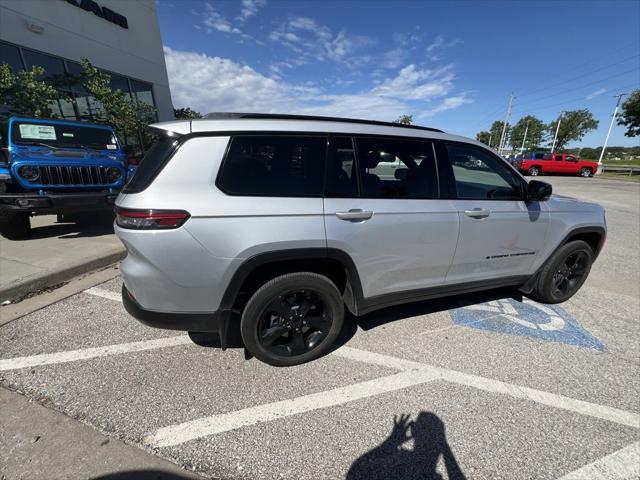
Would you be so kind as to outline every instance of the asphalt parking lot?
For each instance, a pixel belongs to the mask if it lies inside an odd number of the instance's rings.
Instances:
[[[543,178],[552,182],[556,192],[599,202],[606,208],[610,236],[583,289],[569,301],[556,307],[540,305],[504,291],[414,304],[376,312],[350,322],[334,352],[320,360],[295,368],[273,368],[245,356],[244,348],[219,349],[194,343],[186,334],[147,328],[128,316],[119,301],[120,278],[113,279],[0,327],[0,386],[34,399],[102,432],[207,477],[314,479],[428,478],[511,479],[640,479],[640,236],[640,185],[603,179]],[[16,465],[1,471],[8,478],[58,478],[51,472],[23,474]],[[10,452],[0,451],[0,465],[10,465]]]

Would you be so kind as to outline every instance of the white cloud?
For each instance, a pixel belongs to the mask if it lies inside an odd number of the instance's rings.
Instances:
[[[242,33],[238,28],[233,26],[229,21],[218,12],[215,9],[211,3],[207,2],[205,5],[205,13],[203,22],[205,26],[211,29],[222,32],[227,33],[233,33],[240,34]]]
[[[458,39],[455,39],[448,41],[441,35],[438,35],[426,48],[427,55],[430,60],[434,62],[440,60],[440,54],[438,53],[446,49],[462,43],[462,40]]]
[[[269,39],[278,42],[291,49],[299,55],[308,60],[327,61],[325,60],[341,61],[358,49],[372,44],[373,40],[369,37],[348,35],[344,30],[334,34],[329,27],[317,23],[313,18],[299,16],[291,18],[270,33]]]
[[[266,0],[242,0],[241,4],[242,6],[240,14],[237,19],[243,22],[247,20],[251,17],[256,15],[258,11],[266,5]]]
[[[342,116],[386,120],[396,118],[402,114],[414,114],[416,118],[427,117],[443,111],[456,108],[471,101],[465,93],[451,94],[454,90],[454,74],[450,66],[429,70],[420,69],[415,65],[410,65],[400,70],[396,76],[384,79],[376,85],[358,92],[346,94],[336,94],[308,84],[297,84],[281,81],[278,76],[270,78],[245,65],[241,65],[229,59],[210,56],[193,52],[180,51],[165,47],[165,56],[174,105],[178,107],[190,107],[202,112],[217,111],[250,111],[270,113],[294,113]],[[290,64],[275,65],[276,69],[289,68]],[[271,73],[277,73],[272,64]]]
[[[587,95],[585,99],[590,100],[594,98],[607,92],[607,89],[605,88],[601,88]]]

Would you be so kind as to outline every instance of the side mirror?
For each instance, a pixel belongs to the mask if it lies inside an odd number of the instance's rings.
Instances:
[[[548,200],[552,193],[552,185],[545,182],[540,181],[536,180],[529,181],[527,186],[526,201],[535,201],[540,202]]]

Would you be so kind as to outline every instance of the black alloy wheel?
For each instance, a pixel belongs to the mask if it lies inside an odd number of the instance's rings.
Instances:
[[[594,251],[590,245],[581,240],[574,240],[560,247],[548,260],[540,272],[538,276],[534,290],[531,294],[532,298],[544,303],[554,304],[564,302],[573,296],[586,281],[595,257]]]
[[[275,298],[265,309],[260,320],[258,336],[261,346],[279,356],[296,356],[301,355],[317,347],[330,331],[332,323],[331,312],[325,312],[324,303],[319,295],[312,291],[302,289],[288,292]]]
[[[581,285],[584,277],[591,262],[586,252],[582,251],[578,251],[569,255],[561,265],[553,276],[553,294],[558,297],[563,297],[570,293],[571,295],[577,291],[577,286]]]
[[[326,352],[335,340],[341,329],[344,316],[344,304],[341,295],[331,280],[324,276],[309,272],[299,272],[276,277],[259,288],[249,300],[242,313],[241,332],[245,346],[253,356],[271,365],[278,366],[292,366],[312,360]]]

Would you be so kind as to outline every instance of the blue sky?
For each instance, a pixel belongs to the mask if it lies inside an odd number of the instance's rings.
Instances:
[[[509,93],[515,93],[512,122],[529,113],[549,123],[562,110],[589,108],[600,122],[598,129],[584,137],[581,146],[602,145],[615,104],[614,93],[640,88],[640,1],[427,1],[309,1],[253,0],[221,1],[158,0],[158,10],[174,106],[188,106],[201,111],[250,111],[330,115],[392,120],[405,113],[413,115],[416,123],[471,137],[504,116]],[[625,137],[623,128],[614,125],[609,145],[637,145],[639,140]]]

